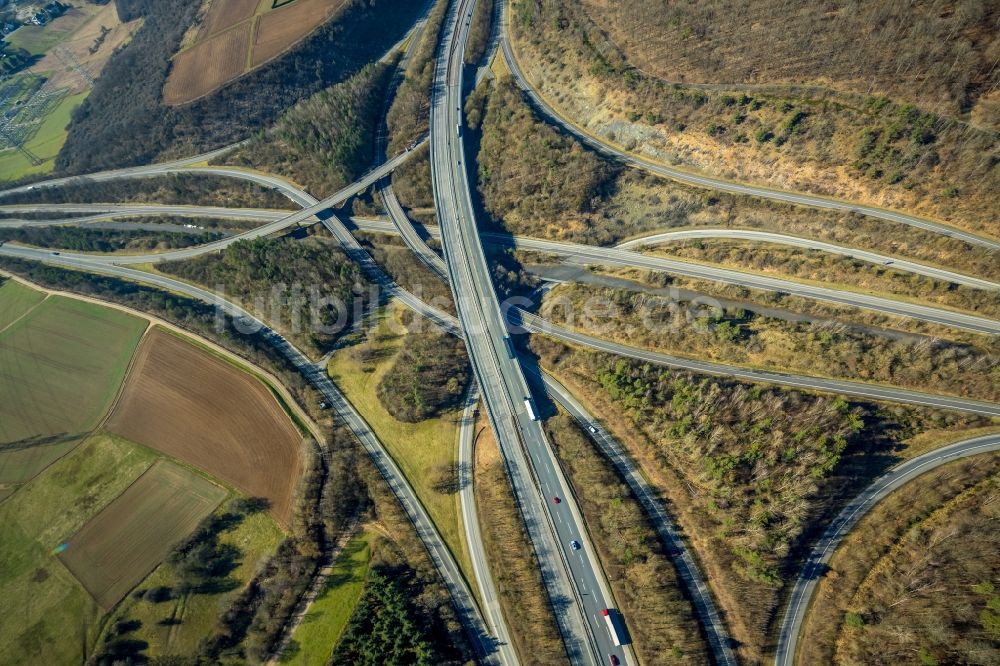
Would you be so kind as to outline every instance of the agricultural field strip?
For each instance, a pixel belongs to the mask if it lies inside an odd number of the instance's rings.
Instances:
[[[106,421],[104,429],[191,465],[234,487],[248,496],[265,497],[270,503],[269,512],[285,529],[291,524],[295,486],[301,474],[302,437],[299,430],[267,386],[251,373],[169,331],[154,328],[146,337],[136,354],[122,397]],[[212,422],[211,430],[198,426]]]
[[[18,483],[28,480],[76,445],[98,425],[115,400],[136,346],[148,326],[145,319],[70,298],[56,296],[45,299],[25,317],[6,329],[0,337],[0,362],[5,380],[0,386],[0,400],[3,416],[0,420],[0,441],[9,444],[0,455],[0,476],[5,482]]]
[[[471,592],[453,557],[403,474],[370,428],[325,373],[306,357],[298,348],[244,309],[207,290],[163,276],[146,273],[125,267],[51,256],[35,257],[20,255],[12,248],[0,247],[0,253],[34,259],[44,258],[47,262],[69,268],[110,275],[156,286],[219,307],[228,315],[259,327],[262,337],[287,358],[298,371],[315,386],[360,441],[402,505],[450,592],[460,619],[473,638],[473,642],[486,662],[494,663],[494,645],[485,623],[480,615]]]
[[[775,666],[793,666],[799,634],[815,588],[823,574],[823,569],[839,545],[857,523],[876,505],[890,493],[916,478],[943,465],[965,457],[1000,450],[1000,435],[994,434],[972,438],[941,447],[900,464],[871,483],[842,509],[813,547],[800,571],[782,618],[778,644],[775,655]]]
[[[172,462],[162,459],[152,465],[121,494],[88,521],[78,532],[68,539],[70,547],[58,555],[60,559],[98,603],[105,609],[110,609],[151,572],[169,553],[173,545],[191,533],[199,523],[219,505],[228,493],[225,489],[209,480]]]
[[[524,75],[512,46],[509,29],[509,1],[496,0],[504,5],[500,42],[505,61],[517,85],[528,95],[534,107],[546,120],[560,127],[586,146],[603,155],[626,165],[638,168],[655,175],[698,187],[824,209],[852,212],[900,223],[935,232],[994,250],[1000,250],[1000,240],[976,235],[944,223],[873,206],[832,198],[756,186],[707,176],[657,163],[622,150],[605,139],[589,133],[558,110],[545,97]]]

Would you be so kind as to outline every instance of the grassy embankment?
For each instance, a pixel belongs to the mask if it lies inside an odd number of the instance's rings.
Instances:
[[[374,532],[363,531],[346,544],[322,590],[316,597],[303,621],[293,634],[292,641],[280,663],[296,666],[326,666],[363,592],[371,558],[371,552]]]
[[[454,468],[457,458],[456,446],[458,411],[446,413],[439,417],[412,423],[401,421],[392,416],[381,403],[377,394],[377,385],[389,370],[402,344],[402,325],[398,322],[399,312],[395,307],[389,307],[378,326],[369,336],[366,344],[373,353],[360,360],[353,355],[351,346],[341,349],[331,358],[328,371],[333,380],[368,423],[405,474],[421,502],[425,507],[468,580],[475,580],[466,547],[457,493],[436,488],[435,477],[441,468]]]

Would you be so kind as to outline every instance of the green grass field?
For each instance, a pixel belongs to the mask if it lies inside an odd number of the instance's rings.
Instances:
[[[55,550],[102,508],[120,494],[155,461],[154,453],[118,438],[102,434],[95,436],[49,468],[0,504],[0,596],[4,605],[4,621],[0,623],[0,653],[6,663],[41,664],[83,663],[83,645],[93,646],[98,632],[101,610],[72,575],[57,559]]]
[[[395,354],[402,342],[401,337],[390,336],[384,319],[379,330],[372,338],[378,351],[374,371],[368,371],[352,356],[349,346],[333,356],[328,367],[330,376],[372,428],[404,473],[458,562],[468,580],[474,580],[471,561],[467,552],[458,494],[443,494],[433,489],[434,470],[440,465],[457,463],[457,422],[461,415],[458,411],[416,423],[408,423],[397,420],[382,405],[377,396],[376,388],[381,377],[391,368]],[[391,307],[386,316],[397,316],[397,311]]]
[[[83,102],[89,92],[83,92],[65,98],[54,110],[45,117],[34,136],[26,142],[26,148],[42,161],[38,164],[33,164],[19,151],[12,149],[0,150],[0,181],[14,180],[30,175],[50,172],[53,168],[56,156],[65,142],[67,134],[66,129],[70,121],[72,111]]]
[[[215,625],[221,608],[227,607],[232,599],[241,592],[242,586],[231,590],[207,594],[188,594],[158,603],[129,596],[114,610],[113,621],[139,620],[141,627],[131,636],[150,644],[145,653],[151,658],[171,654],[196,654],[199,642],[210,634]],[[249,582],[261,563],[275,551],[285,534],[265,511],[248,516],[232,530],[224,533],[219,542],[236,546],[242,553],[238,567],[229,575],[243,585]],[[174,588],[178,581],[174,566],[164,562],[139,586],[140,590],[162,587]]]
[[[45,298],[44,294],[12,280],[7,280],[0,283],[0,331],[2,331],[12,323],[34,307]]]
[[[130,359],[146,325],[145,321],[117,310],[68,298],[52,296],[0,333],[0,484],[23,483],[70,450],[98,424],[110,406],[122,381]]]
[[[137,488],[136,479],[145,478],[155,463],[181,469],[150,449],[106,433],[98,433],[37,476],[0,505],[0,596],[6,609],[18,609],[17,613],[8,613],[0,626],[0,652],[3,663],[82,664],[85,648],[91,653],[104,627],[118,620],[137,620],[142,624],[130,637],[148,642],[149,657],[168,654],[195,655],[199,641],[212,633],[219,613],[251,578],[265,558],[272,554],[285,535],[266,513],[254,513],[220,536],[220,542],[235,545],[241,552],[238,566],[228,575],[238,583],[233,589],[209,594],[187,594],[157,604],[128,595],[108,617],[60,560],[60,546],[68,544],[62,555],[73,553],[77,534],[111,506],[123,503],[122,494]],[[177,577],[171,564],[163,562],[140,585],[140,589],[176,586]],[[136,535],[139,541],[161,534],[156,530]],[[159,520],[149,520],[146,525],[162,526]]]
[[[311,605],[307,614],[292,636],[292,640],[280,663],[296,666],[326,666],[338,641],[362,594],[370,560],[373,534],[369,532],[362,532],[348,543],[338,558],[323,589]]]
[[[227,495],[225,489],[194,472],[166,460],[160,460],[70,538],[66,549],[58,556],[103,608],[109,609],[152,572],[166,557],[174,546],[195,530],[201,521],[215,510]]]

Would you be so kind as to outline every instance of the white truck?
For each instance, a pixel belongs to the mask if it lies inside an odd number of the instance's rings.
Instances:
[[[538,421],[538,417],[532,399],[529,397],[525,397],[524,402],[525,408],[528,414],[532,421]]]
[[[610,635],[615,646],[622,646],[622,641],[621,636],[617,627],[614,616],[615,611],[606,608],[601,612],[604,618]]]

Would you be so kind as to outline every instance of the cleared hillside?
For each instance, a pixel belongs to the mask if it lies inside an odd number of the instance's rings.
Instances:
[[[1000,2],[975,0],[933,0],[917,3],[899,0],[860,3],[843,0],[821,3],[790,3],[783,0],[715,0],[704,2],[669,2],[665,0],[625,3],[603,0],[583,0],[588,13],[636,65],[648,73],[676,82],[769,84],[774,83],[818,84],[860,94],[884,94],[944,114],[967,113],[993,89],[991,102],[984,101],[976,116],[995,125],[1000,121],[1000,96],[996,91],[1000,76],[997,61],[1000,55]]]

